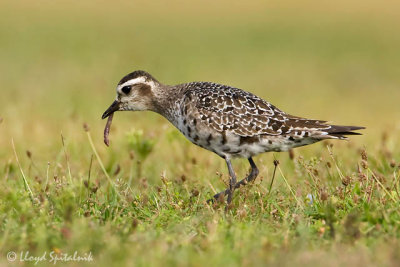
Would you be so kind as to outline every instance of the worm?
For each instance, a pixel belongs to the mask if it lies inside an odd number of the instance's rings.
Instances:
[[[104,131],[104,144],[105,142],[106,146],[109,146],[110,142],[108,138],[109,136],[111,126],[113,117],[113,114],[111,114],[108,118]]]

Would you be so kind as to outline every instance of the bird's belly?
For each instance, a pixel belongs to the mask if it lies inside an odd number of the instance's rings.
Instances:
[[[303,139],[301,140],[294,140],[286,136],[277,135],[279,136],[264,135],[249,137],[245,137],[236,135],[227,131],[223,132],[219,132],[205,125],[194,124],[192,121],[188,122],[184,121],[177,124],[176,126],[185,136],[188,140],[197,145],[213,152],[224,158],[244,157],[247,158],[257,155],[261,153],[275,151],[273,152],[287,151],[293,148],[313,143],[316,141]]]
[[[228,133],[215,131],[215,130],[203,124],[194,124],[192,121],[188,122],[184,121],[177,124],[176,126],[188,140],[197,145],[201,147],[216,153],[217,154],[222,157],[225,157],[230,154],[237,154],[239,157],[241,152],[238,147],[239,143],[239,138]]]
[[[222,133],[210,129],[206,127],[200,127],[197,129],[188,129],[188,127],[183,128],[179,129],[185,136],[188,140],[197,145],[203,148],[213,152],[224,158],[230,158],[243,157],[248,158],[264,152],[273,151],[280,151],[278,142],[271,143],[272,145],[267,142],[263,142],[262,140],[256,142],[250,143],[243,142],[243,138],[239,136],[231,134],[227,132]]]

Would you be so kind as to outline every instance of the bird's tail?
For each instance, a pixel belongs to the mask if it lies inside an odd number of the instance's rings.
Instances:
[[[331,128],[327,129],[327,137],[341,139],[347,139],[346,135],[362,135],[361,133],[355,132],[354,131],[358,130],[365,129],[365,127],[359,126],[347,126],[331,125]]]

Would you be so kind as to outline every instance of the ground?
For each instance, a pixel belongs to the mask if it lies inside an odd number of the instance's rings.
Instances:
[[[166,4],[160,1],[127,3],[121,0],[108,3],[51,1],[5,1],[0,4],[0,87],[0,264],[12,266],[26,264],[54,265],[50,258],[76,254],[92,261],[83,263],[102,266],[184,266],[255,265],[290,266],[304,264],[312,266],[398,266],[400,261],[400,183],[399,121],[400,48],[399,4],[368,1],[341,1],[330,4],[313,1],[285,3],[277,2],[262,3],[255,1],[246,4],[206,1],[187,3],[174,0]],[[207,205],[205,200],[226,187],[228,176],[224,161],[214,154],[193,145],[159,115],[149,112],[115,114],[108,149],[102,142],[104,122],[99,118],[115,97],[115,86],[124,75],[136,69],[144,69],[166,84],[203,80],[229,84],[255,93],[290,114],[332,121],[336,124],[366,126],[362,136],[353,136],[350,141],[322,142],[287,153],[268,153],[254,158],[261,172],[256,182],[236,191],[232,208],[226,213],[224,204]],[[234,160],[233,165],[239,177],[243,178],[250,169],[246,160]],[[280,161],[271,187],[275,160]],[[67,265],[77,265],[76,261],[69,259]]]

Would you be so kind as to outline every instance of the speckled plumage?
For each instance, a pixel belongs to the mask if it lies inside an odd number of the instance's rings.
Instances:
[[[152,110],[164,116],[188,138],[193,143],[216,153],[227,161],[232,182],[229,190],[225,191],[228,196],[228,204],[231,200],[233,190],[244,183],[236,183],[236,178],[229,160],[235,157],[247,157],[252,167],[252,172],[246,180],[251,181],[257,176],[258,171],[251,157],[264,152],[275,151],[286,151],[293,148],[314,143],[324,139],[346,139],[345,135],[352,135],[359,134],[351,131],[365,128],[354,126],[342,126],[330,125],[321,120],[312,120],[287,114],[268,102],[249,92],[225,85],[208,82],[194,82],[171,86],[161,84],[149,74],[143,71],[136,71],[124,77],[119,83],[117,89],[117,99],[102,117],[104,118],[118,110]]]
[[[175,109],[179,110],[174,125],[193,143],[214,152],[224,158],[237,157],[244,157],[248,158],[264,152],[275,151],[286,151],[292,148],[314,143],[320,140],[329,138],[344,139],[343,134],[355,134],[348,131],[360,128],[358,127],[343,127],[328,125],[325,121],[305,119],[287,114],[266,101],[246,91],[228,86],[209,82],[194,82],[177,86],[183,88],[177,101]]]

